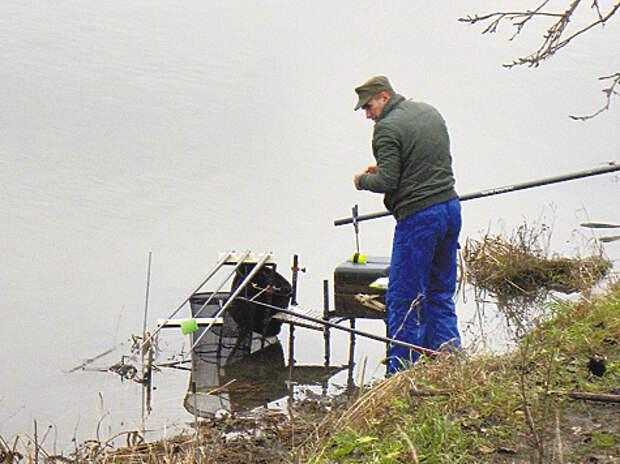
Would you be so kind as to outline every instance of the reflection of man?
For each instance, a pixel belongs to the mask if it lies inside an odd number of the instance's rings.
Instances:
[[[437,110],[428,104],[410,101],[395,93],[386,77],[377,75],[355,89],[359,99],[355,109],[364,109],[367,118],[376,121],[371,144],[377,164],[354,176],[354,184],[357,189],[385,194],[384,204],[397,220],[394,235],[388,289],[386,298],[388,335],[393,338],[435,350],[445,345],[461,346],[453,298],[456,284],[456,255],[461,224],[460,204],[454,186],[448,133],[444,120]],[[401,347],[390,346],[388,374],[392,374],[405,364],[416,360],[420,354]]]

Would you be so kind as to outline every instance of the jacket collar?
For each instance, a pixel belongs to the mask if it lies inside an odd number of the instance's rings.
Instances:
[[[404,99],[406,98],[399,94],[394,94],[386,104],[383,109],[382,113],[381,114],[377,121],[377,122],[384,118],[391,111],[403,101],[406,100]]]

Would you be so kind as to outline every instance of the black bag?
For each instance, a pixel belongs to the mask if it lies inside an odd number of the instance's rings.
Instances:
[[[288,281],[271,267],[267,266],[262,268],[254,275],[252,279],[238,295],[249,299],[261,293],[256,297],[255,301],[282,308],[287,308],[291,297],[292,287]],[[248,329],[267,337],[275,336],[279,333],[282,322],[271,317],[278,311],[252,302],[236,300],[231,304],[229,311],[233,319],[241,328]],[[242,264],[237,271],[231,289],[231,293],[235,292],[253,268],[254,264]]]

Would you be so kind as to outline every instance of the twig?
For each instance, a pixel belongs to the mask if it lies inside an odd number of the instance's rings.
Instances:
[[[233,383],[236,382],[236,379],[233,379],[222,385],[205,393],[207,395],[209,395],[220,392],[220,391],[224,390]]]
[[[604,88],[602,91],[606,97],[606,103],[600,109],[593,113],[588,115],[582,116],[569,115],[570,118],[574,120],[585,121],[591,119],[595,117],[604,111],[609,110],[611,103],[611,99],[612,95],[620,95],[620,92],[615,88],[620,86],[620,72],[618,72],[608,76],[604,76],[597,78],[600,80],[606,80],[610,79],[611,83],[609,87]]]
[[[581,0],[573,0],[564,12],[545,12],[540,10],[549,2],[546,0],[533,10],[500,12],[495,12],[487,14],[463,17],[457,20],[474,25],[479,22],[489,21],[488,25],[481,33],[495,33],[503,20],[511,21],[516,30],[511,40],[520,34],[526,23],[536,17],[558,18],[556,22],[549,27],[539,48],[533,53],[526,57],[521,57],[504,66],[509,68],[520,65],[537,66],[545,59],[551,56],[560,49],[569,44],[572,40],[590,30],[599,24],[603,26],[617,11],[620,7],[620,2],[616,3],[603,17],[596,3],[597,20],[583,27],[560,41],[573,15],[581,2]]]
[[[522,31],[527,23],[535,18],[558,18],[548,28],[538,49],[529,55],[515,59],[512,63],[502,65],[507,68],[525,65],[532,67],[538,67],[545,59],[549,58],[576,38],[590,31],[598,25],[604,27],[609,19],[617,13],[620,8],[620,2],[616,2],[604,15],[597,0],[593,0],[591,6],[596,12],[596,19],[567,36],[564,35],[571,20],[582,0],[572,0],[564,12],[551,12],[541,11],[547,4],[549,0],[544,0],[535,10],[515,11],[500,11],[487,14],[462,17],[457,20],[473,25],[480,22],[488,22],[487,26],[482,30],[482,34],[495,33],[503,21],[511,21],[515,31],[510,40],[515,39]],[[594,113],[583,116],[568,115],[574,120],[584,121],[592,118],[609,109],[612,95],[620,95],[616,89],[620,84],[620,72],[609,76],[599,77],[600,80],[612,79],[611,85],[602,90],[606,97],[606,104]]]
[[[392,336],[392,338],[396,339],[396,337],[403,328],[412,310],[419,305],[421,301],[424,297],[424,293],[419,293],[416,298],[412,301],[409,309],[405,315],[401,324]],[[418,322],[420,318],[418,313]]]
[[[554,54],[555,52],[569,43],[575,38],[591,29],[599,24],[604,25],[616,12],[620,7],[620,2],[613,6],[607,15],[601,17],[599,11],[599,19],[577,31],[564,40],[558,42],[573,13],[581,0],[576,0],[564,14],[565,18],[560,19],[556,24],[552,25],[548,32],[544,43],[534,55],[531,55],[532,59],[519,59],[519,62],[513,64],[508,66],[509,67],[519,64],[529,63],[530,66],[538,66],[538,62]]]
[[[616,403],[620,403],[620,395],[616,394],[604,393],[578,392],[574,391],[563,391],[553,390],[548,392],[551,394],[561,396],[566,396],[575,399],[594,401],[609,402]]]

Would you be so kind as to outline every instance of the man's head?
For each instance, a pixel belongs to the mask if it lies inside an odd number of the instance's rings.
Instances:
[[[395,93],[386,76],[375,76],[356,88],[355,91],[358,95],[358,101],[354,109],[357,110],[361,108],[365,110],[367,118],[376,122],[380,116],[385,105]]]

